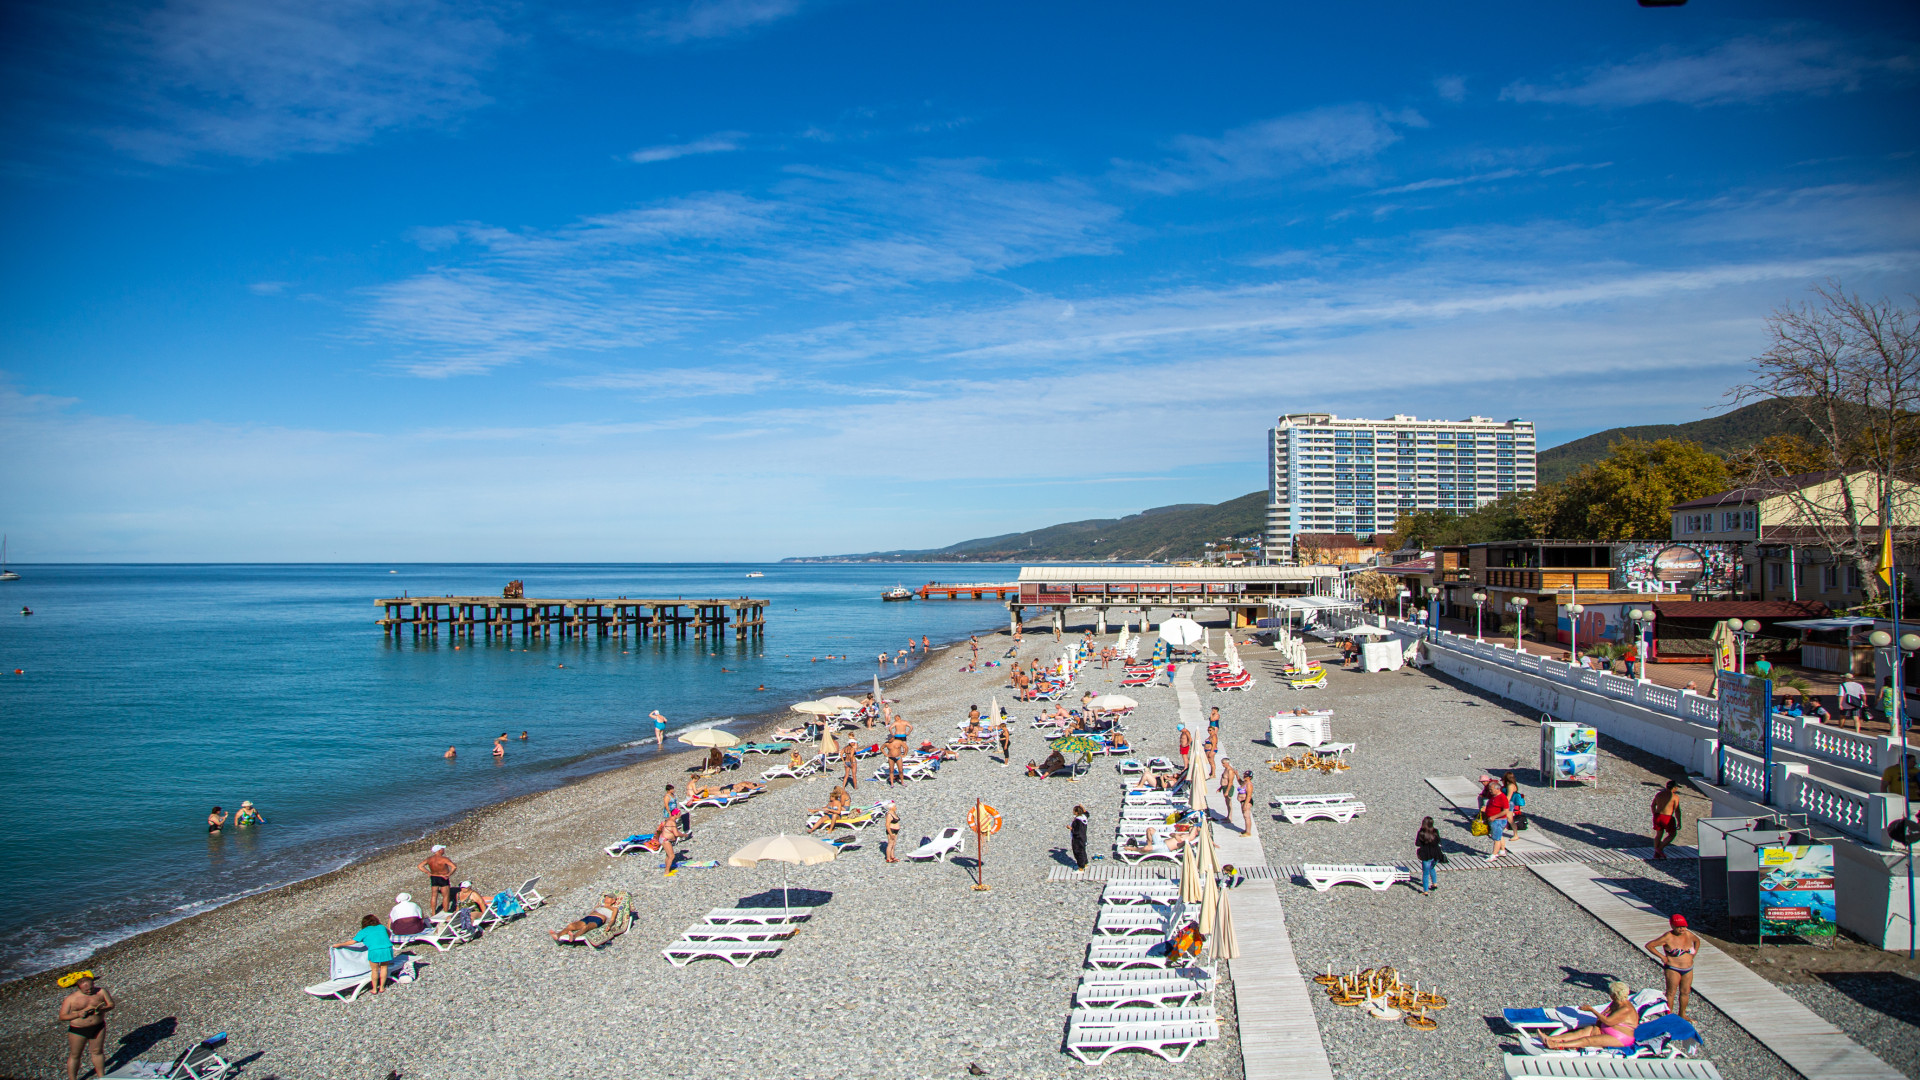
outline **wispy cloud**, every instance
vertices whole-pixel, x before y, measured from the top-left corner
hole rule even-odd
[[[563,17],[561,21],[582,37],[622,45],[644,47],[677,46],[718,41],[757,31],[799,13],[804,5],[801,0],[670,0],[640,4],[639,9],[588,17],[573,15]]]
[[[1496,182],[1523,176],[1548,177],[1574,171],[1604,169],[1612,162],[1597,163],[1576,163],[1540,169],[1507,168],[1460,176],[1431,178],[1392,187],[1376,189],[1373,195],[1389,195]]]
[[[688,156],[730,152],[740,148],[746,136],[744,132],[720,132],[690,142],[658,145],[642,148],[627,155],[627,160],[640,164],[668,161]]]
[[[1501,90],[1502,100],[1612,107],[1669,102],[1701,106],[1757,101],[1780,94],[1825,94],[1857,91],[1871,79],[1890,75],[1912,76],[1916,60],[1910,48],[1878,57],[1838,41],[1801,32],[1784,32],[1770,37],[1740,37],[1695,53],[1667,47],[1624,63],[1604,65],[1545,84],[1516,82]]]
[[[1117,162],[1116,175],[1123,181],[1146,190],[1164,194],[1288,175],[1311,169],[1324,169],[1366,161],[1402,137],[1395,127],[1425,127],[1425,119],[1411,110],[1392,112],[1367,104],[1351,104],[1302,111],[1230,130],[1217,137],[1182,136],[1172,141],[1173,157],[1155,165]]]
[[[678,397],[752,395],[768,388],[782,380],[777,372],[766,370],[731,370],[716,368],[686,369],[622,370],[555,379],[555,385],[572,389],[634,391],[653,396]]]
[[[475,223],[420,230],[415,239],[445,260],[432,270],[370,291],[367,334],[399,345],[404,369],[421,376],[468,374],[560,351],[598,352],[657,344],[694,328],[758,316],[785,304],[830,296],[848,299],[936,282],[954,282],[1061,255],[1110,252],[1119,213],[1082,186],[1066,181],[1001,179],[979,162],[922,162],[908,170],[876,172],[798,170],[764,197],[714,192],[591,217],[554,230],[516,230]]]
[[[133,23],[108,25],[107,38],[120,55],[115,102],[123,118],[103,123],[98,133],[122,152],[149,162],[176,163],[211,156],[259,160],[306,152],[336,151],[390,131],[451,119],[489,102],[480,81],[510,37],[487,5],[434,0],[343,0],[325,5],[286,0],[173,0]]]
[[[1435,79],[1433,83],[1434,91],[1440,98],[1449,102],[1456,103],[1464,101],[1467,95],[1466,80],[1459,76],[1446,76]]]

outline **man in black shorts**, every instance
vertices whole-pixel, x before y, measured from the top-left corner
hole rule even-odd
[[[106,1071],[103,1051],[105,1015],[115,1004],[105,990],[98,987],[91,972],[80,972],[59,980],[60,984],[73,986],[72,992],[62,1001],[58,1019],[67,1026],[70,1051],[67,1063],[68,1080],[76,1080],[82,1056],[90,1054],[96,1076],[104,1076]]]
[[[418,869],[429,876],[430,886],[430,905],[429,914],[435,914],[444,909],[451,910],[450,887],[451,877],[457,870],[457,865],[445,855],[445,845],[432,845],[429,857],[418,865]]]

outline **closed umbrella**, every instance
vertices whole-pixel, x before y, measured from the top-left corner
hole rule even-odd
[[[989,724],[998,724],[1000,721],[1000,711],[997,704],[997,694],[990,696],[990,706],[987,715]]]
[[[830,761],[838,752],[838,747],[830,729],[823,724],[821,731],[820,752],[823,756],[823,760]]]
[[[873,677],[873,692],[874,706],[877,711],[884,702],[883,699],[881,685],[876,673]]]
[[[1181,877],[1180,898],[1184,904],[1199,904],[1203,898],[1204,884],[1201,880],[1202,872],[1200,867],[1198,843],[1184,844],[1181,850]]]
[[[1216,960],[1233,960],[1239,958],[1240,954],[1231,913],[1229,890],[1218,888],[1216,898],[1216,912],[1214,916],[1214,932],[1210,940]]]
[[[837,848],[809,837],[789,835],[782,833],[772,837],[766,837],[753,841],[729,857],[729,865],[737,867],[753,866],[762,861],[777,861],[783,863],[783,910],[790,911],[786,865],[813,865],[831,861],[837,856]]]

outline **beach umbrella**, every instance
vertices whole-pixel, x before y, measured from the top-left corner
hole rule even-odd
[[[1217,889],[1213,936],[1209,939],[1216,960],[1233,960],[1239,958],[1240,954],[1231,913],[1229,890]]]
[[[1200,868],[1198,843],[1190,842],[1181,847],[1180,899],[1185,904],[1199,904],[1202,899],[1204,886],[1201,880],[1202,872]]]
[[[701,728],[678,735],[677,741],[688,745],[715,748],[726,748],[739,745],[741,741],[738,737],[726,731],[715,728]]]
[[[818,701],[803,701],[790,706],[792,712],[815,716],[827,716],[839,711],[836,707],[830,706]]]
[[[753,866],[762,861],[777,861],[782,863],[783,910],[789,910],[787,865],[814,865],[835,860],[837,848],[809,837],[781,834],[757,839],[734,853],[728,860],[729,865],[737,867]]]
[[[1110,694],[1100,696],[1091,700],[1089,704],[1092,708],[1108,711],[1127,709],[1137,707],[1138,701],[1124,695]]]
[[[998,724],[1000,721],[1000,711],[997,704],[997,694],[990,696],[990,704],[987,716],[989,724]]]
[[[877,711],[884,702],[880,681],[876,673],[873,677],[873,690],[874,706]]]
[[[849,698],[837,695],[820,699],[819,704],[830,706],[837,710],[859,709],[860,704]]]
[[[838,752],[838,747],[830,729],[823,724],[821,731],[820,752],[825,760],[831,760]]]
[[[1169,619],[1162,623],[1160,630],[1161,639],[1176,647],[1185,647],[1195,644],[1204,636],[1204,631],[1197,622],[1182,616]]]
[[[1089,765],[1093,754],[1103,749],[1100,743],[1086,735],[1074,734],[1057,738],[1049,742],[1049,747],[1062,753],[1080,753]]]

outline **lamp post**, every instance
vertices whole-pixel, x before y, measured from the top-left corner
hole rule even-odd
[[[1570,641],[1569,664],[1578,663],[1578,623],[1580,615],[1585,609],[1583,605],[1573,601],[1564,608],[1570,615]]]
[[[1885,650],[1890,672],[1894,712],[1889,716],[1890,724],[1898,728],[1901,739],[1900,767],[1902,771],[1902,797],[1911,800],[1911,772],[1907,766],[1907,724],[1899,714],[1904,702],[1901,680],[1901,669],[1905,660],[1920,649],[1920,634],[1908,633],[1900,635],[1897,650],[1893,648],[1894,636],[1888,632],[1876,630],[1869,635],[1869,643],[1877,649]],[[1909,849],[1908,865],[1909,883],[1910,927],[1914,914],[1912,854]],[[1914,957],[1914,938],[1910,928],[1909,958]],[[1908,814],[1912,813],[1912,804],[1908,803]]]
[[[1744,674],[1747,670],[1747,642],[1759,633],[1762,625],[1756,620],[1747,620],[1743,623],[1737,621],[1729,628],[1736,639],[1738,652],[1737,657],[1738,670]]]
[[[1517,596],[1510,599],[1508,606],[1514,611],[1515,619],[1515,646],[1516,652],[1524,652],[1524,612],[1528,602],[1525,597]]]
[[[1654,618],[1654,613],[1651,609],[1633,608],[1628,610],[1627,617],[1635,626],[1636,653],[1638,660],[1636,675],[1639,681],[1646,681],[1647,648],[1646,643],[1646,630]]]
[[[1480,642],[1482,638],[1482,626],[1483,610],[1488,597],[1484,591],[1477,589],[1472,592],[1471,597],[1476,607],[1476,642]]]

